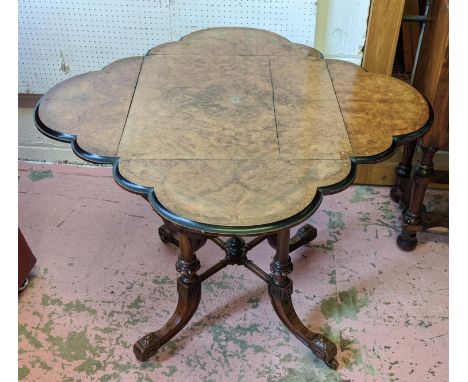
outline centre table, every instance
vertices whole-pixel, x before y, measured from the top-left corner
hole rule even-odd
[[[145,197],[164,223],[159,229],[160,239],[180,247],[176,268],[180,275],[177,281],[178,303],[174,314],[160,330],[145,335],[135,343],[133,350],[138,360],[144,361],[155,355],[160,348],[185,327],[196,311],[201,298],[201,283],[228,265],[242,265],[266,282],[271,302],[276,313],[285,326],[319,358],[332,368],[337,368],[337,346],[323,335],[310,331],[297,316],[292,301],[293,283],[288,275],[294,270],[289,253],[315,239],[318,230],[306,223],[291,238],[290,229],[308,219],[318,208],[324,195],[336,193],[353,184],[358,164],[377,162],[390,156],[399,144],[416,140],[430,129],[432,112],[424,97],[404,82],[381,75],[368,73],[359,66],[343,61],[325,59],[319,51],[267,31],[247,28],[213,28],[194,32],[175,42],[170,42],[150,49],[145,56],[124,58],[108,65],[101,70],[75,76],[55,86],[42,96],[35,110],[35,124],[42,133],[54,139],[70,143],[75,154],[86,161],[112,165],[114,180],[125,189]],[[196,254],[209,239],[222,249],[225,257],[201,274],[197,273],[201,265]],[[268,273],[247,258],[247,252],[266,239],[275,252]]]

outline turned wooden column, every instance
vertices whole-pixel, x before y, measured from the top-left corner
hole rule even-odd
[[[416,168],[412,184],[411,194],[408,206],[403,215],[403,229],[401,233],[397,238],[397,242],[400,248],[407,251],[411,251],[416,247],[417,243],[416,233],[421,225],[421,211],[423,204],[425,194],[428,184],[432,182],[433,174],[433,157],[437,150],[436,148],[428,147],[423,144],[421,146],[422,156],[417,165]]]
[[[288,276],[293,270],[293,265],[289,256],[290,238],[290,229],[285,229],[276,233],[276,253],[270,266],[271,274],[268,286],[268,290],[271,302],[276,313],[284,325],[304,344],[320,359],[324,361],[328,367],[335,369],[339,366],[335,358],[337,351],[336,345],[323,335],[310,331],[302,322],[295,311],[291,297],[293,290],[293,282]]]
[[[405,144],[404,147],[401,161],[396,169],[396,181],[395,185],[391,188],[390,195],[393,201],[397,203],[400,202],[404,209],[408,205],[409,201],[409,194],[408,190],[409,186],[409,181],[411,177],[412,169],[412,162],[417,144],[418,140],[416,139]]]
[[[180,250],[179,258],[176,263],[176,268],[181,276],[177,279],[178,302],[175,312],[166,324],[159,330],[148,334],[137,341],[134,345],[134,353],[137,359],[141,361],[145,361],[155,355],[161,346],[165,344],[184,328],[190,320],[197,309],[201,298],[201,281],[197,273],[200,268],[200,263],[195,255],[194,240],[185,234],[179,232],[179,237],[178,242]]]

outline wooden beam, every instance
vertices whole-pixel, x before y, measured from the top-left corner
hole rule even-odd
[[[399,35],[405,0],[372,0],[370,11],[367,34],[362,67],[371,72],[379,73],[387,75],[391,75]]]

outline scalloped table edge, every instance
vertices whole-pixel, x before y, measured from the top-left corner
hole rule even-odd
[[[158,214],[164,219],[190,232],[201,233],[205,235],[222,236],[246,236],[272,233],[295,226],[307,219],[318,209],[324,196],[333,194],[342,191],[351,185],[355,179],[357,164],[369,164],[382,161],[390,157],[398,146],[407,142],[420,138],[430,130],[433,120],[433,108],[426,99],[429,110],[429,118],[423,127],[410,133],[392,137],[392,144],[383,152],[369,156],[350,157],[351,167],[349,174],[342,180],[334,184],[317,188],[316,194],[307,206],[302,210],[287,218],[270,223],[248,226],[235,226],[208,224],[185,218],[173,212],[167,208],[159,201],[154,188],[141,185],[128,180],[119,172],[120,157],[103,156],[85,151],[78,144],[76,135],[62,133],[52,130],[43,123],[39,116],[39,110],[42,100],[42,96],[35,108],[34,121],[37,128],[45,135],[53,139],[70,144],[75,155],[88,162],[99,164],[111,164],[113,176],[118,185],[128,191],[145,196]]]

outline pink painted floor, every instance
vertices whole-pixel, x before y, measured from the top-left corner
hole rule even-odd
[[[141,364],[133,357],[132,344],[140,336],[163,325],[175,309],[176,249],[160,242],[156,231],[161,222],[145,199],[120,189],[111,177],[111,169],[19,163],[19,225],[38,260],[29,287],[19,295],[19,380],[52,382],[117,381],[360,381],[448,381],[448,236],[420,233],[418,249],[410,253],[401,252],[395,243],[399,225],[399,208],[388,198],[389,188],[355,186],[339,194],[327,197],[310,222],[319,229],[319,236],[311,245],[292,252],[294,289],[293,299],[299,316],[310,329],[327,334],[338,343],[340,368],[335,372],[327,368],[284,328],[272,309],[264,283],[246,269],[233,266],[226,268],[203,284],[201,306],[190,324],[149,362]],[[222,257],[216,246],[209,242],[198,254],[203,270]],[[263,243],[248,256],[267,270],[273,253],[267,244]],[[448,208],[448,192],[428,191],[427,208]]]

